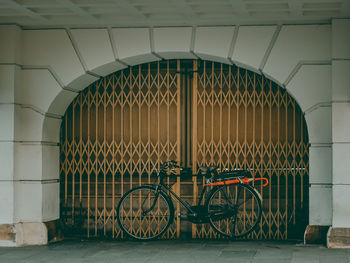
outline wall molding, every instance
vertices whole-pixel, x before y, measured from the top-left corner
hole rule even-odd
[[[229,51],[228,54],[228,59],[231,61],[233,55],[237,40],[239,31],[239,26],[237,26],[239,25],[235,26],[234,31],[230,45]]]
[[[310,148],[331,148],[333,144],[331,143],[311,143],[310,141]]]
[[[22,70],[45,70],[49,71],[49,72],[61,88],[64,90],[79,94],[79,92],[64,85],[63,82],[56,73],[51,66],[45,65],[36,66],[34,65],[23,65],[16,63],[1,63],[0,61],[0,67],[1,65],[6,66],[16,66],[20,68]]]
[[[52,146],[59,146],[60,144],[59,142],[43,141],[30,141],[12,140],[0,140],[0,143],[13,143],[27,145],[35,145]]]
[[[158,59],[163,60],[164,58],[160,55],[155,52],[155,45],[154,34],[154,30],[153,28],[149,28],[149,34],[150,46],[151,54],[152,54],[158,58]]]
[[[315,104],[304,111],[304,115],[310,114],[312,112],[322,107],[332,107],[332,101],[328,101],[330,102],[320,102],[316,104]]]
[[[88,72],[88,70],[86,62],[85,62],[83,57],[82,54],[81,54],[76,41],[70,30],[70,29],[67,28],[65,31],[75,52],[85,72]]]
[[[282,27],[281,25],[277,25],[277,26],[271,40],[265,53],[262,60],[260,65],[258,69],[259,69],[260,72],[263,72],[263,70],[271,53],[274,46],[276,42]]]
[[[59,183],[60,181],[60,179],[50,179],[34,180],[25,180],[21,179],[7,180],[1,180],[0,178],[0,184],[1,182],[16,183],[20,183],[37,184],[46,184]]]
[[[25,109],[29,109],[45,117],[50,118],[57,119],[61,119],[62,117],[63,116],[52,113],[45,112],[42,110],[33,105],[29,104],[24,104],[13,102],[15,103],[10,102],[8,103],[4,103],[0,102],[0,105],[11,105],[18,106]]]
[[[287,86],[293,78],[298,72],[302,66],[309,65],[321,66],[322,65],[331,65],[331,60],[324,60],[314,61],[302,60],[297,63],[297,64],[290,73],[287,78],[283,84],[285,86]]]

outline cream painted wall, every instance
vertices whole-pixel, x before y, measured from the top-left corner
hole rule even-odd
[[[319,225],[332,225],[332,170],[329,166],[332,162],[332,118],[343,123],[338,114],[334,116],[332,109],[332,98],[346,96],[346,89],[340,84],[338,93],[332,92],[332,70],[336,65],[341,68],[338,74],[349,69],[346,65],[331,64],[331,30],[342,30],[332,25],[300,25],[298,26],[261,26],[177,28],[80,29],[32,30],[21,30],[15,26],[0,26],[0,38],[7,40],[0,43],[0,121],[0,149],[9,149],[0,151],[0,189],[10,189],[6,192],[0,192],[7,197],[9,206],[0,201],[1,208],[7,212],[0,215],[0,222],[43,222],[59,218],[59,182],[58,149],[60,118],[79,91],[83,89],[100,77],[127,66],[167,58],[203,58],[228,63],[233,62],[268,76],[287,89],[290,94],[299,102],[305,114],[308,127],[311,146],[310,155],[310,224]],[[347,46],[338,43],[345,51]],[[32,193],[34,198],[25,198]]]

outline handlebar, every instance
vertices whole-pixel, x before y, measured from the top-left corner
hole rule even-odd
[[[182,169],[182,167],[178,165],[177,166],[177,162],[173,160],[168,160],[166,161],[162,164],[160,168],[162,169],[160,170],[164,170],[162,171],[170,169],[171,170],[175,168],[180,168],[181,171]]]
[[[160,169],[163,171],[168,171],[166,170],[174,171],[174,169],[180,169],[180,172],[186,170],[186,168],[184,168],[178,165],[176,161],[172,160],[167,160],[161,164]],[[215,166],[208,167],[204,167],[200,166],[198,169],[198,172],[206,175],[207,176],[211,176],[214,172],[216,175],[219,171],[220,173],[220,168],[219,168]]]
[[[168,160],[164,162],[163,162],[160,167],[160,174],[164,173],[168,174],[168,173],[179,176],[180,175],[185,177],[189,175],[193,176],[193,172],[192,169],[188,168],[180,167],[182,166],[178,165],[176,161],[172,160]],[[215,166],[210,166],[212,167],[198,167],[198,176],[199,174],[204,175],[207,179],[212,177],[213,176],[218,175],[219,172],[220,174],[220,168],[219,168]]]

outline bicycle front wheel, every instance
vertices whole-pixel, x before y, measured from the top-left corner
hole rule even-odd
[[[130,237],[141,240],[148,240],[156,238],[163,234],[171,224],[174,216],[174,210],[171,202],[163,192],[157,192],[154,186],[142,186],[140,187],[134,188],[124,194],[119,203],[117,209],[117,221],[123,231]]]
[[[248,185],[242,184],[231,184],[216,188],[214,188],[210,193],[206,202],[209,217],[209,221],[214,230],[224,236],[233,238],[236,237],[241,237],[247,235],[254,230],[261,218],[261,199],[253,188]]]

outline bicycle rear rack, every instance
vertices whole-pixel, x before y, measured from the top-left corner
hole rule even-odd
[[[253,181],[265,181],[265,183],[263,185],[264,187],[268,185],[269,184],[269,180],[268,179],[263,177],[259,178],[251,178],[246,177],[242,178],[238,178],[232,179],[234,178],[228,178],[221,181],[212,182],[210,183],[204,184],[204,186],[217,186],[234,184],[241,183],[247,184]]]

